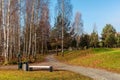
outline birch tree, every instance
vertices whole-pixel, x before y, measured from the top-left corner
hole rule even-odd
[[[61,22],[63,23],[59,24],[61,27],[61,50],[63,54],[61,55],[65,56],[64,55],[63,51],[64,52],[65,43],[67,43],[69,42],[66,42],[68,37],[68,31],[70,26],[70,22],[72,14],[72,6],[70,1],[72,0],[57,0],[57,2],[56,9],[55,9],[57,12],[56,17],[60,16],[61,14]]]
[[[4,47],[3,54],[5,58],[5,62],[7,62],[7,58],[6,47],[6,31],[5,18],[5,7],[4,0],[2,0],[2,22],[4,33]]]
[[[43,2],[41,14],[41,26],[42,32],[41,30],[42,34],[42,48],[41,52],[43,53],[47,52],[47,44],[49,36],[49,30],[50,26],[49,19],[49,7],[48,9],[49,5],[49,0],[45,0],[47,1]]]
[[[3,28],[2,25],[3,27],[2,22],[2,0],[0,0],[0,55],[2,55],[3,49]]]
[[[83,25],[82,16],[80,12],[77,12],[75,16],[74,22],[72,28],[74,31],[73,37],[76,39],[77,43],[76,42],[77,50],[79,48],[80,38],[80,37],[83,33]]]
[[[29,48],[28,55],[32,54],[30,53],[31,51],[30,52],[31,48],[31,42],[32,38],[31,40],[32,32],[31,34],[32,30],[31,30],[34,23],[34,10],[35,0],[33,0],[32,4],[33,2],[32,6],[32,10],[31,19],[30,25],[30,29],[29,42]]]
[[[24,56],[24,55],[29,58],[32,57],[36,58],[35,57],[37,53],[37,52],[41,52],[42,49],[44,51],[42,52],[47,52],[47,44],[49,40],[49,31],[50,27],[49,16],[49,0],[2,0],[0,2],[0,46],[1,52],[5,58],[5,63],[7,63],[12,60],[13,60],[18,56],[15,56],[19,53]],[[23,29],[21,26],[21,25],[24,25]],[[20,22],[23,21],[23,23]],[[42,45],[43,47],[43,48],[41,47]],[[3,48],[3,49],[1,48],[2,46]],[[22,5],[21,2],[22,1]],[[20,29],[22,28],[22,30]],[[21,15],[22,13],[22,16]],[[22,21],[21,19],[22,18]]]

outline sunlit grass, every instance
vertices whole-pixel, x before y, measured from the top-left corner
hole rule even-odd
[[[120,49],[116,49],[102,48],[97,48],[95,49],[91,49],[82,51],[78,50],[80,51],[73,51],[66,54],[65,55],[64,57],[58,56],[59,57],[55,57],[62,61],[73,65],[83,66],[87,67],[100,68],[105,69],[111,71],[117,72],[120,73]]]
[[[34,71],[28,72],[13,70],[15,71],[11,70],[4,70],[0,71],[0,80],[94,80],[92,79],[87,77],[74,73],[66,71],[56,71],[52,72],[42,71]]]
[[[91,50],[94,50],[92,51],[96,53],[100,53],[107,52],[115,50],[111,48],[112,49],[108,48],[96,48]]]

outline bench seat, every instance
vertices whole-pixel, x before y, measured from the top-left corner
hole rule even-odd
[[[53,67],[51,66],[29,66],[29,70],[49,70],[51,73],[53,71]]]

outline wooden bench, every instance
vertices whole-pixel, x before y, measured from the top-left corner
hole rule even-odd
[[[30,71],[35,70],[49,70],[51,73],[53,71],[53,67],[51,66],[29,66],[29,69]]]

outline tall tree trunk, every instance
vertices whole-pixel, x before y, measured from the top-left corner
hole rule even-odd
[[[36,26],[35,29],[35,47],[34,58],[36,58]]]
[[[28,55],[28,32],[27,34],[28,30],[28,26],[27,22],[28,14],[26,14],[26,22],[25,35],[25,47],[26,48],[25,51],[26,49],[25,53],[27,57]]]
[[[63,22],[64,18],[64,0],[62,0],[62,56],[64,56],[64,20]]]
[[[35,0],[33,0],[32,10],[32,14],[30,26],[30,30],[29,41],[29,47],[28,56],[30,59],[31,49],[31,43],[32,41],[31,42],[32,38],[31,36],[32,34],[31,35],[32,29],[31,31],[34,21],[33,23],[34,19],[34,6]]]
[[[25,40],[26,35],[25,37],[26,33],[24,29],[23,34],[24,35],[23,38],[24,42],[22,43],[24,44],[23,47],[23,53],[25,57],[26,49],[26,38]]]
[[[20,44],[20,31],[21,33],[20,27],[20,23],[19,22],[19,24],[18,31],[18,36],[19,34],[18,41],[18,46],[19,44],[18,49],[18,53],[20,53],[20,48],[21,50],[20,46],[21,42]],[[19,11],[18,9],[19,16],[20,16],[21,16],[21,0],[18,0],[19,6]],[[20,17],[19,18],[19,21],[20,22]]]
[[[3,50],[2,46],[3,48],[2,39],[3,35],[2,37],[3,34],[2,31],[3,33],[2,24],[2,1],[0,0],[0,55],[2,55]]]
[[[6,31],[5,18],[5,7],[4,0],[2,0],[2,20],[4,33],[4,49],[3,54],[5,58],[5,63],[7,61],[7,57],[6,48]]]
[[[42,47],[41,52],[44,55],[44,39],[43,38],[44,37],[44,34],[43,34],[43,28],[42,28],[42,43],[41,43],[41,47]],[[42,26],[43,27],[43,26]]]
[[[10,4],[11,0],[8,0],[8,8],[7,21],[7,47],[6,54],[6,58],[7,58],[5,62],[7,63],[8,62],[9,54],[9,32],[10,28],[9,30],[10,26]]]

